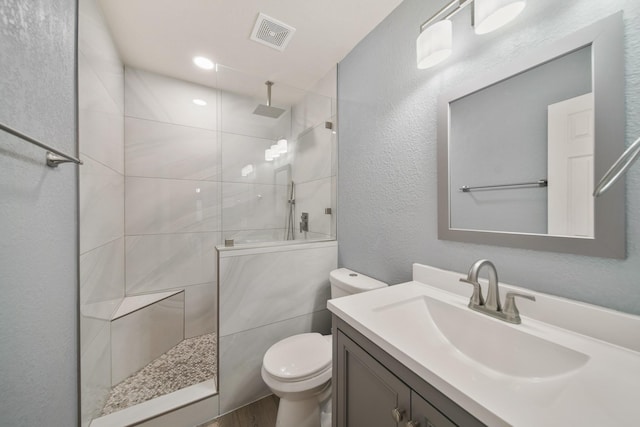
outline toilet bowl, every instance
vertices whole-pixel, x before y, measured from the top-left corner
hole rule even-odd
[[[261,373],[265,383],[280,399],[276,423],[276,427],[329,427],[331,423],[330,417],[331,409],[330,405],[332,365],[332,344],[330,335],[324,336],[318,333],[303,333],[286,338],[271,346],[264,355]],[[387,284],[344,268],[330,272],[331,293],[332,299],[388,286]]]

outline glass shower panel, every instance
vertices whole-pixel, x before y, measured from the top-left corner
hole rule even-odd
[[[271,86],[272,96],[270,104],[267,98],[268,87],[265,79],[239,72],[230,68],[218,66],[218,79],[220,90],[220,131],[222,170],[222,227],[224,240],[232,239],[237,243],[245,243],[283,240],[285,236],[285,217],[288,211],[287,195],[291,180],[291,172],[282,173],[283,168],[290,172],[293,158],[291,135],[291,103],[305,95],[303,91],[275,83]],[[257,107],[273,115],[269,116],[255,114]]]
[[[225,240],[233,239],[235,243],[244,243],[289,240],[321,240],[335,238],[336,136],[336,69],[334,68],[310,90],[303,90],[275,82],[268,84],[266,78],[255,76],[226,67],[218,66],[217,78],[220,92],[219,125],[219,138],[221,142],[222,198],[222,233]],[[308,226],[303,230],[300,225],[303,213],[307,214]]]
[[[296,239],[315,240],[334,239],[336,235],[336,173],[337,133],[336,110],[336,67],[308,91],[292,108],[292,138],[295,142],[294,153],[294,162],[292,166],[292,179],[295,184],[296,203],[295,204],[297,225],[303,213],[308,213],[308,231],[301,231],[299,226],[296,227]]]

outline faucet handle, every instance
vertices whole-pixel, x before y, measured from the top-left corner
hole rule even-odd
[[[523,293],[513,292],[506,292],[506,298],[505,303],[502,311],[505,316],[506,320],[512,323],[520,324],[521,322],[519,312],[515,303],[515,297],[525,298],[536,302],[535,296]]]
[[[483,306],[485,302],[482,294],[482,290],[480,285],[478,281],[473,281],[467,278],[460,278],[459,281],[464,283],[471,284],[474,288],[473,292],[470,299],[469,307],[474,306]]]

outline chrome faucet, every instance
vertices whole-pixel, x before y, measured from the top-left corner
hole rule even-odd
[[[474,289],[468,305],[471,309],[511,323],[520,324],[521,320],[518,310],[515,303],[515,297],[520,297],[535,301],[535,297],[527,294],[512,292],[507,292],[504,309],[500,300],[497,271],[494,265],[490,260],[482,259],[475,262],[471,267],[466,278],[461,278],[458,280],[472,285]],[[483,298],[482,291],[478,278],[480,270],[483,266],[487,266],[489,275],[489,283],[486,300]]]

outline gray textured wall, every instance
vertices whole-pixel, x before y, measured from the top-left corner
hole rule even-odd
[[[339,264],[392,283],[411,280],[411,263],[417,262],[458,271],[466,271],[475,259],[486,257],[496,262],[502,281],[540,291],[640,314],[640,165],[636,165],[627,176],[626,204],[627,214],[627,260],[618,260],[442,241],[437,239],[436,164],[436,104],[438,95],[479,73],[495,68],[526,51],[530,47],[548,44],[619,10],[624,10],[626,78],[627,144],[640,135],[640,3],[636,0],[577,0],[569,2],[546,0],[531,2],[516,21],[502,29],[484,36],[475,36],[469,23],[469,11],[464,11],[454,18],[454,53],[447,62],[429,70],[417,70],[416,64],[415,42],[420,24],[444,5],[445,1],[406,0],[339,64],[339,139],[338,213]]]
[[[53,170],[44,165],[45,152],[0,131],[0,426],[73,426],[77,424],[77,189],[77,165],[63,165]],[[63,151],[74,154],[76,149],[75,112],[75,0],[0,0],[0,121],[18,129]]]

